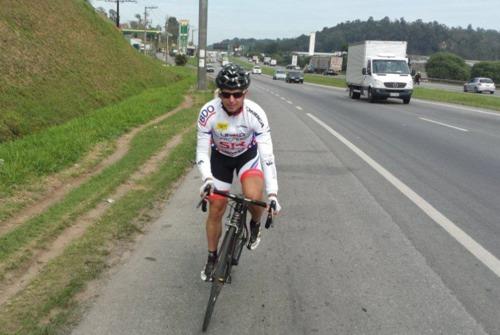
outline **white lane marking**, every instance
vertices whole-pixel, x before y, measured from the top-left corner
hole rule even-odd
[[[444,123],[440,122],[425,118],[421,117],[418,118],[420,119],[429,122],[437,124],[443,126],[451,128],[465,132],[468,132],[468,130],[463,128],[461,128]]]
[[[322,121],[308,112],[307,115],[324,128],[355,153],[394,186],[448,233],[466,249],[471,253],[500,278],[500,260],[479,244],[429,203],[396,177],[353,144]]]
[[[293,102],[288,100],[285,101],[289,104],[293,104]]]
[[[302,111],[304,109],[302,107],[298,106],[296,106],[296,110],[297,109]]]
[[[279,97],[282,98],[280,99],[285,101],[286,99],[283,97]]]

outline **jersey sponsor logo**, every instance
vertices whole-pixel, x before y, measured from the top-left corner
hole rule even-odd
[[[270,160],[266,160],[268,161],[265,161],[265,165],[268,166],[270,166],[274,164],[274,162]]]
[[[222,149],[228,149],[232,150],[240,148],[246,148],[247,146],[246,142],[245,141],[235,142],[230,142],[220,141],[218,147]]]
[[[209,118],[215,114],[215,108],[211,105],[210,105],[205,109],[203,109],[200,113],[199,120],[199,124],[202,126],[206,126],[207,122],[208,122]]]
[[[229,125],[227,122],[217,122],[215,128],[216,130],[221,131],[226,131],[228,129]]]
[[[256,112],[249,108],[247,108],[248,112],[254,116],[260,124],[262,128],[263,126],[264,128],[264,123],[261,118]]]
[[[222,133],[218,134],[220,137],[225,138],[238,138],[236,139],[244,138],[248,137],[248,135],[242,132],[240,133]]]

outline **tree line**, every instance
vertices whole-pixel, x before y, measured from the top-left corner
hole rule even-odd
[[[315,51],[322,52],[345,51],[349,44],[365,40],[403,40],[408,42],[408,54],[417,55],[431,55],[438,52],[447,52],[455,54],[465,59],[476,60],[500,60],[500,32],[495,30],[488,30],[480,28],[475,29],[470,25],[465,28],[459,27],[448,27],[435,21],[426,23],[421,20],[417,20],[413,22],[407,22],[404,18],[391,20],[387,17],[380,20],[375,20],[371,17],[365,21],[358,20],[341,23],[333,27],[325,27],[316,33],[316,40]],[[291,51],[307,51],[309,46],[309,36],[303,35],[294,38],[273,40],[269,39],[258,40],[254,39],[242,39],[236,38],[213,44],[213,48],[226,50],[233,46],[243,46],[247,52],[259,52],[271,55],[287,53]]]

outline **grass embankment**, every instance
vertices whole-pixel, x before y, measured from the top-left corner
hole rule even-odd
[[[180,79],[178,74],[163,67],[156,61],[139,53],[129,45],[110,20],[104,19],[96,13],[91,5],[85,0],[52,0],[48,1],[4,0],[0,13],[0,33],[2,37],[0,59],[0,142],[15,139],[67,121],[86,114],[96,109],[122,100],[127,97],[138,94],[148,88],[165,86]]]
[[[0,207],[0,220],[4,219],[9,216],[11,211],[15,211],[22,203],[13,204],[5,199],[19,191],[37,185],[44,176],[60,171],[81,159],[96,144],[114,140],[131,128],[146,122],[178,105],[183,100],[183,95],[189,86],[194,83],[194,77],[191,69],[178,69],[174,70],[185,79],[164,88],[151,89],[140,95],[132,97],[120,103],[94,111],[89,115],[76,118],[62,125],[53,127],[39,133],[27,136],[19,140],[7,142],[0,144],[0,158],[2,162],[0,166]]]
[[[108,255],[120,241],[129,239],[141,229],[148,216],[144,212],[169,191],[173,184],[192,164],[192,160],[195,154],[195,131],[194,126],[199,107],[211,97],[205,95],[197,95],[197,103],[195,107],[180,112],[159,123],[143,129],[132,141],[130,150],[122,159],[70,193],[65,200],[51,208],[45,213],[23,224],[2,237],[0,263],[5,271],[9,271],[30,259],[34,249],[46,247],[67,227],[73,224],[79,216],[115,190],[117,186],[127,180],[138,167],[159,150],[178,133],[190,129],[183,137],[182,142],[170,152],[155,172],[136,181],[138,187],[134,187],[112,205],[103,216],[93,223],[81,238],[71,243],[60,256],[50,261],[33,281],[0,309],[0,334],[55,334],[78,317],[78,299],[74,296],[84,288],[87,282],[98,277],[107,267]],[[149,104],[153,101],[161,101],[167,92],[158,88],[134,98]],[[121,110],[130,109],[127,103],[115,107]]]
[[[494,97],[492,96],[460,92],[454,92],[437,89],[432,89],[420,87],[416,87],[414,90],[413,97],[426,100],[464,105],[464,106],[468,106],[488,109],[500,111],[500,98]]]

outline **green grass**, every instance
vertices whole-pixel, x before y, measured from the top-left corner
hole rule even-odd
[[[304,81],[307,82],[312,83],[329,86],[341,87],[345,88],[346,84],[345,79],[341,79],[334,77],[330,76],[326,76],[306,73],[305,75],[304,73]]]
[[[55,237],[64,229],[72,224],[78,216],[92,208],[121,184],[156,151],[163,147],[168,140],[182,130],[194,124],[196,117],[193,113],[178,113],[154,127],[149,127],[136,136],[133,140],[127,155],[118,162],[107,168],[98,175],[91,178],[88,182],[73,190],[61,201],[42,214],[22,224],[15,229],[0,237],[0,263],[7,262],[6,269],[12,270],[22,265],[22,260],[28,258],[31,251],[28,247],[35,241],[42,246]],[[160,97],[164,93],[156,91],[156,96]],[[5,274],[0,270],[0,278]]]
[[[0,143],[9,140],[14,140],[58,124],[62,124],[76,117],[86,115],[101,107],[116,103],[129,96],[136,95],[149,88],[161,87],[172,84],[182,78],[182,74],[162,66],[159,62],[141,54],[132,48],[110,21],[99,16],[90,4],[83,0],[53,0],[49,1],[8,1],[0,12],[0,29],[3,38],[0,57]]]
[[[500,111],[500,98],[484,95],[460,92],[454,92],[437,89],[431,89],[420,87],[416,87],[414,90],[413,97],[416,98],[433,101],[450,103],[482,108]]]
[[[161,166],[161,170],[145,179],[143,183],[144,189],[132,191],[115,204],[106,215],[90,228],[82,239],[74,243],[66,249],[63,255],[50,262],[36,280],[32,282],[28,288],[15,297],[8,306],[0,311],[0,334],[55,334],[73,320],[78,310],[78,303],[75,299],[75,295],[84,288],[87,282],[98,277],[106,267],[106,259],[114,242],[118,239],[126,239],[141,229],[136,223],[136,219],[140,217],[144,209],[152,206],[156,199],[164,197],[165,190],[169,190],[173,184],[192,164],[192,160],[195,154],[195,135],[194,130],[184,136],[182,144],[175,148]],[[195,117],[195,113],[190,114]]]
[[[16,141],[7,142],[0,145],[0,159],[3,159],[3,163],[0,167],[0,197],[7,195],[16,188],[33,182],[38,178],[61,170],[77,161],[96,144],[102,141],[115,139],[133,127],[144,123],[176,106],[182,101],[184,92],[194,83],[194,76],[188,74],[189,69],[185,69],[186,73],[185,79],[167,87],[148,90],[143,94],[132,97],[118,104],[96,110],[92,114],[74,119],[62,125],[53,127],[43,132],[31,135]]]
[[[129,153],[118,162],[70,193],[67,198],[41,215],[1,238],[0,245],[0,260],[14,268],[30,258],[29,249],[23,250],[28,243],[42,248],[49,243],[66,227],[74,222],[76,217],[91,208],[120,184],[176,134],[188,128],[193,128],[183,138],[182,143],[176,147],[160,165],[158,170],[138,181],[141,187],[133,189],[111,206],[102,218],[88,229],[84,237],[72,243],[61,256],[51,261],[33,282],[10,301],[0,312],[0,334],[57,334],[76,318],[79,306],[75,295],[84,288],[87,282],[98,277],[106,267],[107,258],[113,246],[123,239],[128,239],[138,232],[148,219],[146,212],[157,201],[166,197],[175,181],[191,166],[195,153],[195,126],[197,114],[202,103],[210,99],[210,92],[197,95],[197,103],[195,107],[180,112],[155,125],[150,126],[143,130],[133,139]]]

